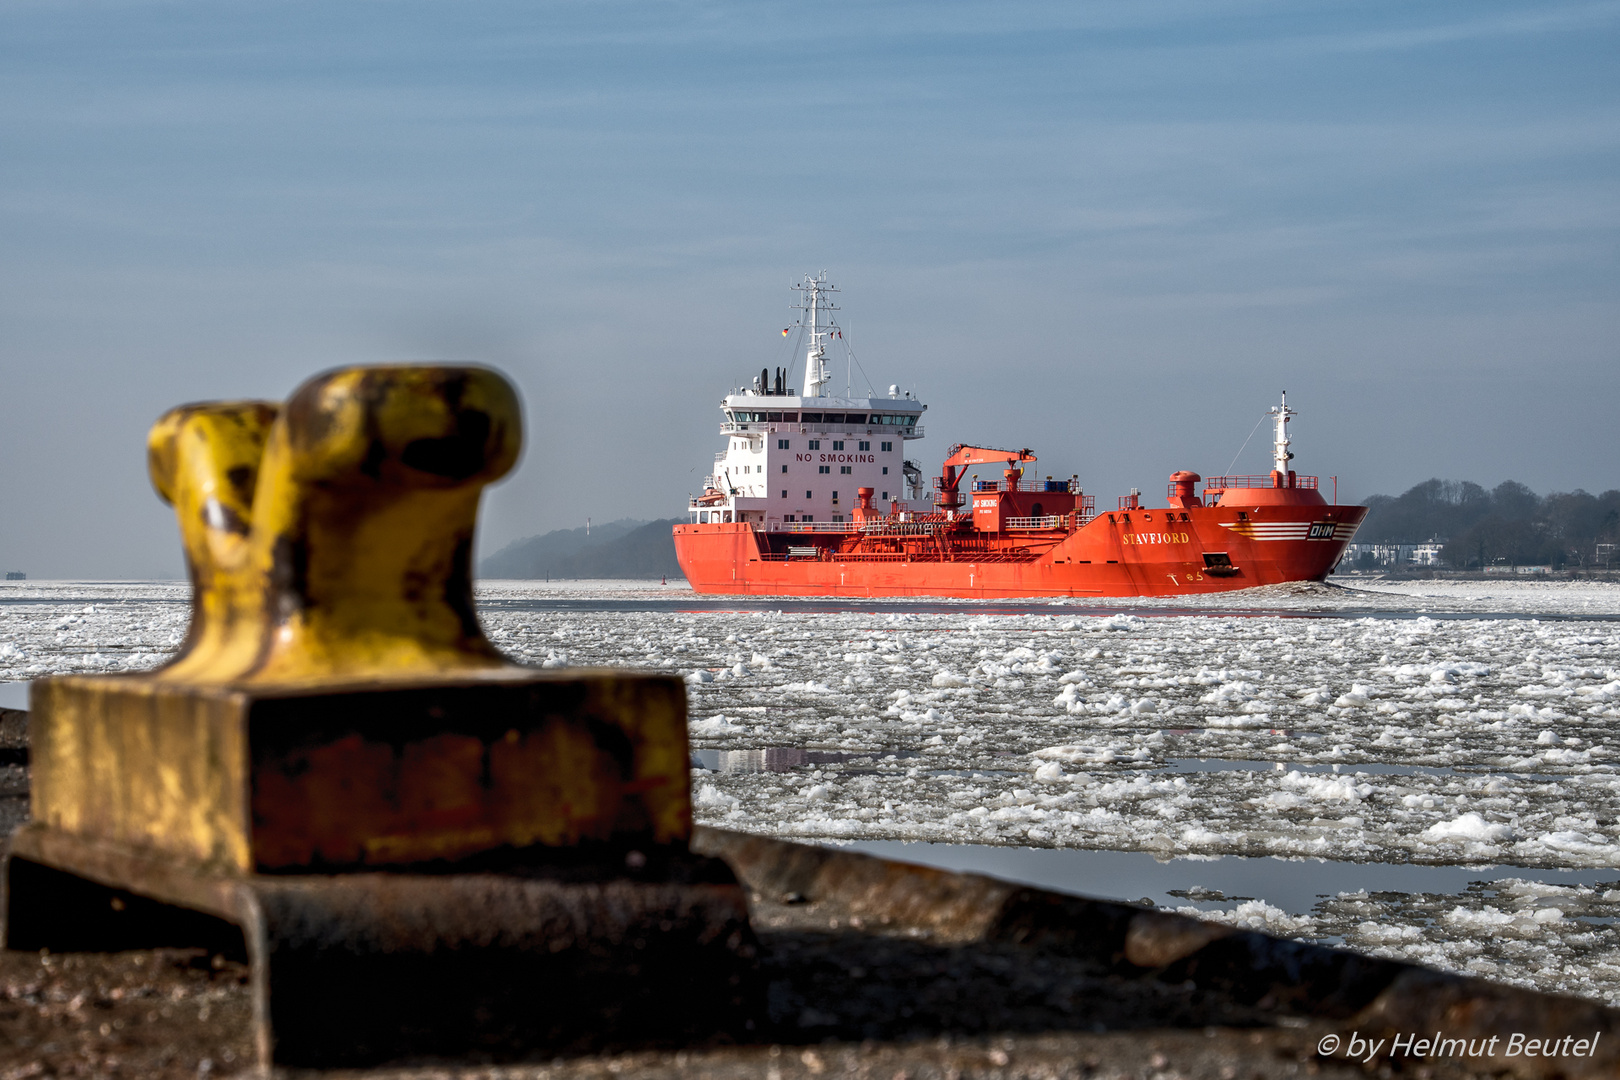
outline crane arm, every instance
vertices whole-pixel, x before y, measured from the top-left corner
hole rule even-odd
[[[1038,458],[1028,449],[1008,450],[959,444],[953,447],[943,463],[945,467],[960,467],[1001,462],[1034,462]]]
[[[949,509],[962,505],[963,500],[958,490],[965,468],[975,465],[1006,462],[1010,469],[1020,462],[1032,462],[1038,459],[1029,449],[1011,450],[957,444],[953,447],[943,463],[940,475],[935,478],[935,486],[939,494],[936,498],[936,505]]]

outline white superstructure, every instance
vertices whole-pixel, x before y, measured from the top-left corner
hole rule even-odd
[[[925,434],[918,421],[927,407],[895,385],[883,396],[829,395],[828,345],[844,341],[827,295],[835,291],[823,273],[793,286],[801,295],[800,341],[806,342],[803,395],[787,385],[789,369],[763,370],[750,387],[729,393],[722,401],[727,450],[715,456],[713,473],[705,479],[705,492],[689,502],[694,523],[747,522],[768,530],[804,528],[804,523],[848,521],[860,487],[872,488],[875,509],[904,511],[906,501],[919,498],[920,470],[905,461],[904,444]]]

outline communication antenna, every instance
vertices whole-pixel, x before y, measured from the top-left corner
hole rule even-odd
[[[826,364],[826,348],[824,339],[838,328],[829,313],[823,326],[821,314],[839,310],[825,295],[839,290],[827,282],[827,273],[824,269],[819,276],[806,275],[802,282],[790,287],[801,293],[801,302],[793,307],[806,313],[808,317],[807,325],[809,340],[805,364],[805,397],[824,396],[826,384],[829,380]]]
[[[1296,411],[1289,408],[1286,403],[1286,389],[1281,395],[1281,404],[1270,409],[1269,414],[1274,420],[1274,467],[1276,471],[1286,477],[1290,467],[1289,463],[1294,456],[1289,449],[1291,442],[1288,435],[1287,425],[1291,417],[1298,415]]]

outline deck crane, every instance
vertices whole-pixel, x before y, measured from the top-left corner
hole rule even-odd
[[[1005,461],[1007,465],[1007,480],[1016,481],[1023,471],[1017,467],[1020,463],[1037,461],[1037,457],[1028,448],[1012,450],[958,444],[953,446],[943,462],[940,475],[935,478],[934,485],[938,493],[935,498],[936,508],[947,511],[960,507],[964,500],[958,489],[966,468],[971,466]]]

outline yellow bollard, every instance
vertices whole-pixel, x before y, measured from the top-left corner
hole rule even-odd
[[[728,973],[747,949],[746,905],[728,870],[687,852],[691,829],[684,685],[676,678],[604,670],[540,671],[508,662],[484,636],[474,608],[471,557],[480,492],[514,466],[521,446],[520,401],[500,374],[478,367],[396,366],[337,370],[306,381],[285,404],[233,402],[180,406],[155,424],[147,446],[152,483],[176,511],[193,585],[193,624],[177,657],[150,674],[42,678],[31,690],[32,823],[14,837],[9,865],[7,944],[55,947],[83,931],[43,894],[72,880],[206,913],[239,925],[264,981],[263,1060],[332,1060],[333,1024],[375,1029],[367,1060],[455,1040],[438,1020],[413,1019],[409,1038],[395,1030],[410,1001],[371,1010],[378,974],[480,984],[487,969],[575,950],[676,935],[680,968],[718,947]],[[133,923],[121,901],[73,918],[107,921],[103,942]],[[483,1005],[460,1026],[478,1030],[503,1010]],[[560,880],[598,882],[596,893],[567,892]]]
[[[470,559],[477,506],[483,487],[511,469],[519,453],[522,423],[516,394],[499,374],[480,368],[393,367],[336,371],[304,383],[280,412],[260,402],[180,407],[159,420],[149,441],[150,471],[158,493],[175,506],[193,575],[198,636],[158,678],[186,683],[285,684],[336,677],[392,676],[509,666],[482,635],[473,608]]]
[[[282,408],[260,401],[181,406],[158,421],[149,440],[150,469],[157,492],[175,507],[194,587],[192,629],[178,657],[148,676],[46,678],[35,685],[34,820],[60,830],[146,846],[241,870],[397,865],[456,859],[494,850],[604,842],[663,844],[684,841],[690,832],[683,688],[673,679],[612,673],[546,674],[512,665],[486,640],[474,612],[470,561],[478,498],[517,461],[521,436],[520,403],[502,376],[481,368],[392,367],[342,370],[307,381]]]

